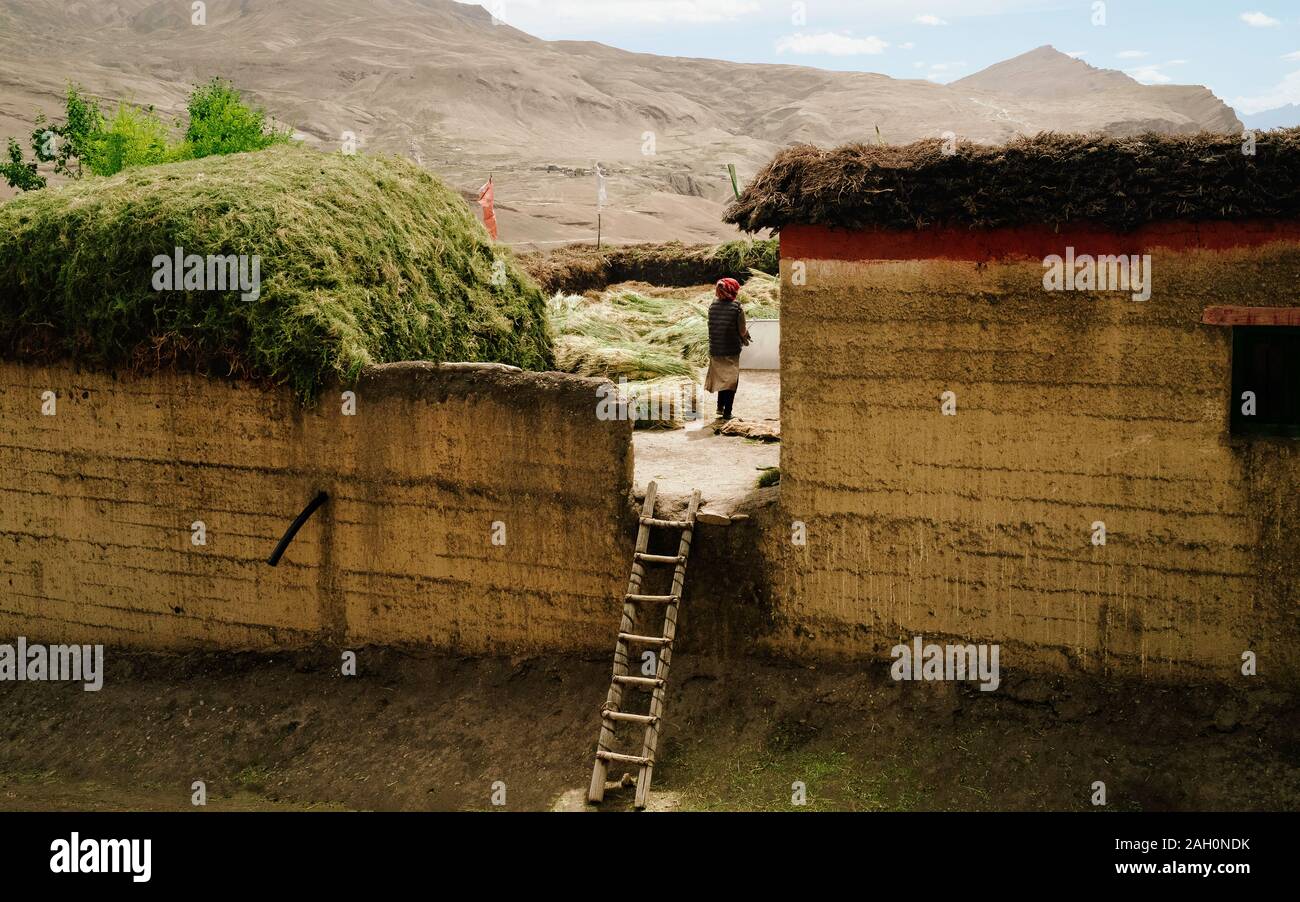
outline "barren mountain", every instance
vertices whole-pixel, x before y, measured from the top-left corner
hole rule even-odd
[[[597,191],[592,167],[599,163],[608,176],[603,231],[610,241],[734,238],[718,215],[731,190],[724,167],[734,161],[743,180],[784,145],[802,141],[831,144],[874,137],[877,126],[887,142],[902,142],[948,132],[984,142],[1047,129],[1128,134],[1145,129],[1172,132],[1241,130],[1234,112],[1203,87],[1143,86],[1122,73],[1096,69],[1045,46],[949,85],[869,74],[636,54],[593,43],[543,41],[494,20],[480,7],[430,0],[207,0],[205,24],[193,24],[189,0],[0,0],[0,138],[27,136],[37,109],[56,114],[68,80],[102,98],[154,105],[170,117],[180,115],[192,84],[223,75],[314,145],[337,149],[346,131],[355,134],[363,151],[408,154],[467,193],[494,173],[503,241],[519,244],[594,237]]]
[[[1242,115],[1241,119],[1247,128],[1262,130],[1277,128],[1288,128],[1300,125],[1300,104],[1292,103],[1258,113]]]

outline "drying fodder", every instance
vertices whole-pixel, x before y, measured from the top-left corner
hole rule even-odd
[[[756,481],[756,488],[764,488],[780,484],[781,473],[779,467],[772,467],[764,470],[759,476]]]
[[[778,276],[754,270],[750,272],[750,277],[742,287],[737,298],[749,319],[779,319],[780,303],[780,281]]]
[[[555,347],[556,364],[561,371],[591,376],[642,381],[675,376],[696,377],[698,369],[707,365],[709,357],[708,310],[715,296],[712,287],[691,293],[681,292],[654,293],[617,286],[594,298],[557,293],[549,303],[550,327],[556,336]],[[776,319],[779,315],[779,284],[777,278],[755,271],[742,289],[741,298],[748,317]]]
[[[581,335],[562,335],[555,341],[556,366],[562,372],[632,381],[652,380],[667,375],[694,377],[694,368],[690,363],[670,352],[635,343],[617,344],[603,342]]]
[[[626,282],[644,282],[660,286],[691,286],[714,282],[725,277],[741,279],[752,269],[774,274],[779,271],[779,248],[776,240],[739,240],[717,245],[686,246],[680,243],[631,245],[596,248],[590,245],[575,244],[544,252],[520,255],[519,262],[547,292],[582,293]]]
[[[670,323],[647,334],[646,340],[659,346],[670,348],[677,354],[697,367],[707,366],[709,355],[709,345],[707,315],[707,304],[703,308],[692,304]]]
[[[548,308],[551,327],[556,336],[578,336],[609,344],[622,344],[636,341],[637,334],[623,319],[616,308],[609,304],[595,303],[582,296],[557,294],[551,300]],[[559,359],[557,350],[557,363],[563,371],[573,372],[564,368]]]
[[[1002,227],[1089,222],[1124,231],[1155,221],[1298,217],[1300,213],[1300,127],[1259,133],[1253,155],[1244,153],[1240,135],[1146,135],[1119,138],[1046,133],[994,147],[963,142],[953,148],[937,138],[900,146],[857,143],[827,151],[805,144],[780,152],[727,210],[725,220],[753,232],[797,223],[855,229],[876,228],[917,229],[936,226]]]
[[[694,377],[694,366],[669,346],[649,340],[648,335],[657,324],[675,315],[676,303],[670,299],[652,297],[628,290],[609,291],[596,300],[574,295],[555,295],[549,305],[551,328],[555,335],[555,361],[558,369],[565,372],[633,381],[653,380],[665,376]]]
[[[656,344],[676,348],[682,356],[701,367],[709,363],[708,309],[715,297],[713,289],[708,289],[683,302],[671,322],[647,334],[645,339]],[[737,297],[748,319],[778,319],[780,310],[779,278],[753,269]]]
[[[619,386],[620,398],[626,405],[628,416],[633,422],[635,429],[681,429],[687,421],[694,420],[700,416],[700,385],[693,375],[687,378],[670,377],[640,382],[630,382]]]
[[[27,194],[0,206],[0,354],[22,359],[70,358],[92,366],[145,371],[165,366],[286,383],[308,400],[331,378],[351,379],[364,365],[405,360],[502,362],[532,369],[549,369],[553,361],[544,295],[509,258],[496,253],[465,202],[425,171],[400,159],[318,153],[301,147],[277,147],[270,150],[129,170],[115,176]],[[245,255],[260,258],[260,295],[243,301],[240,290],[154,290],[155,256],[172,256],[178,247],[188,255]]]

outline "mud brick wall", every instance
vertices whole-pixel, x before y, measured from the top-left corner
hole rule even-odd
[[[782,234],[782,520],[767,549],[780,568],[772,645],[802,654],[884,654],[896,642],[919,634],[1003,643],[1002,665],[1128,671],[1148,677],[1239,679],[1242,651],[1257,652],[1261,677],[1294,681],[1300,674],[1300,441],[1229,436],[1231,329],[1200,324],[1203,308],[1221,304],[1300,306],[1300,245],[1288,243],[1215,251],[1151,248],[1155,290],[1145,304],[1116,293],[1044,292],[1042,260],[817,260],[821,235],[792,228]],[[941,416],[940,396],[955,392],[958,415]],[[806,523],[807,546],[792,544],[791,523]],[[1092,544],[1093,521],[1106,523],[1106,546]],[[1069,237],[1049,241],[1062,253]]]
[[[0,635],[154,648],[210,647],[269,649],[319,642],[424,644],[463,653],[579,648],[609,650],[631,553],[626,520],[631,477],[630,423],[597,421],[595,380],[492,368],[440,368],[425,364],[396,364],[365,370],[356,388],[356,415],[343,416],[340,390],[325,393],[316,409],[304,411],[289,392],[175,374],[132,378],[0,363]],[[307,523],[275,569],[264,562],[293,518],[322,489],[331,499]],[[42,416],[42,393],[57,394],[57,414]],[[193,544],[193,522],[205,523],[206,545]],[[505,545],[493,545],[493,524],[505,526]]]

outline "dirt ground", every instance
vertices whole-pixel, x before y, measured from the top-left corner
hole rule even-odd
[[[764,469],[780,465],[780,444],[733,436],[716,435],[712,427],[717,414],[716,395],[702,392],[702,418],[676,430],[641,430],[634,433],[635,493],[642,497],[649,481],[657,481],[661,496],[688,496],[695,487],[701,490],[704,509],[726,513],[755,491],[758,477]],[[743,371],[733,413],[738,420],[762,423],[780,423],[780,374],[775,371]]]
[[[574,791],[586,786],[609,669],[608,661],[559,658],[457,660],[423,653],[362,649],[359,676],[340,676],[337,651],[274,655],[112,655],[103,691],[93,694],[68,684],[8,683],[0,693],[0,808],[11,810],[189,809],[192,781],[206,781],[210,810],[299,809],[493,810],[494,783],[505,784],[505,810],[573,809]],[[1292,697],[1262,689],[1159,688],[1079,678],[1047,680],[1007,673],[998,692],[984,693],[965,685],[893,682],[885,662],[812,668],[753,658],[712,660],[683,655],[675,663],[656,779],[660,807],[669,810],[788,810],[795,782],[805,783],[809,810],[1089,810],[1093,781],[1106,782],[1109,810],[1244,809],[1300,809],[1300,707]],[[637,751],[640,734],[629,730],[623,750]],[[626,810],[629,790],[607,807]]]

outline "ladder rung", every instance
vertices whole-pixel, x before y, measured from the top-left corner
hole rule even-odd
[[[605,760],[638,765],[639,766],[653,765],[652,759],[643,757],[599,750],[597,750],[597,757]]]
[[[628,685],[646,688],[656,688],[664,685],[664,680],[657,678],[637,677],[631,676],[613,676],[613,682],[624,685]]]
[[[685,557],[680,555],[660,555],[637,552],[635,555],[636,560],[650,563],[669,564],[676,564],[685,562]]]
[[[636,644],[645,645],[665,646],[671,644],[671,640],[664,637],[644,636],[620,632],[618,635],[618,639],[625,642],[631,642]]]
[[[649,517],[640,517],[640,523],[648,526],[675,529],[685,529],[692,528],[694,524],[690,521],[674,520],[666,520]]]
[[[651,595],[629,594],[625,596],[625,601],[648,603],[674,604],[679,601],[679,597],[675,595]]]
[[[645,724],[649,724],[657,722],[658,718],[651,715],[646,715],[616,711],[606,709],[602,711],[602,716],[612,720],[623,721]]]

